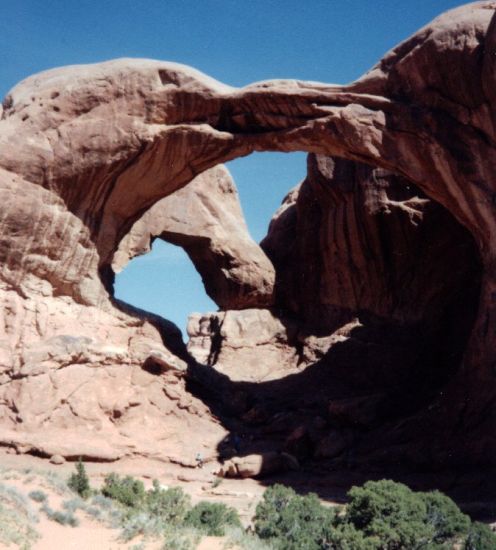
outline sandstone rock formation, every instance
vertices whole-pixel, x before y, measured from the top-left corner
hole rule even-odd
[[[477,254],[472,238],[443,207],[429,199],[411,182],[390,172],[355,162],[318,155],[310,155],[308,159],[308,175],[304,182],[289,194],[272,220],[268,234],[262,244],[277,267],[279,303],[300,317],[315,330],[328,332],[325,326],[325,318],[335,323],[338,317],[350,321],[357,311],[367,311],[381,317],[409,323],[442,314],[447,302],[460,287],[466,289],[476,274]]]
[[[259,382],[279,378],[292,372],[298,372],[298,355],[294,347],[297,327],[295,323],[288,320],[281,320],[269,309],[246,309],[239,311],[230,310],[207,314],[194,314],[189,317],[187,330],[189,338],[188,351],[200,363],[215,367],[218,372],[228,375],[231,380]]]
[[[480,283],[480,262],[473,238],[443,207],[427,198],[413,183],[389,172],[356,162],[310,154],[306,180],[289,194],[274,217],[262,245],[275,265],[278,279],[276,306],[300,320],[299,339],[303,344],[302,354],[307,362],[323,357],[340,336],[355,336],[355,340],[378,344],[382,340],[387,353],[357,352],[361,358],[367,355],[367,361],[353,374],[355,382],[368,376],[381,387],[411,371],[419,379],[419,363],[424,371],[422,378],[442,377],[443,368],[448,370],[458,363],[474,319]],[[388,332],[401,341],[395,344]],[[351,380],[350,370],[342,375]],[[404,357],[405,349],[410,349],[408,357]]]
[[[119,272],[131,257],[149,252],[151,248],[151,241],[157,237],[184,248],[202,277],[207,293],[221,309],[238,309],[254,307],[266,307],[271,305],[275,274],[273,266],[260,248],[250,237],[242,212],[236,187],[227,169],[219,165],[199,175],[186,187],[159,201],[138,220],[121,242],[112,262],[113,271]]]
[[[376,441],[375,429],[382,430],[391,418],[403,417],[431,403],[458,369],[476,312],[481,268],[473,238],[442,206],[426,198],[414,184],[387,171],[344,159],[310,155],[306,180],[289,193],[271,223],[269,232],[262,244],[276,267],[276,303],[274,309],[232,311],[190,316],[188,351],[201,363],[214,366],[217,371],[240,383],[233,395],[230,411],[239,414],[248,425],[262,424],[275,435],[289,433],[284,447],[301,458],[333,458],[349,452],[350,444],[369,457]],[[328,411],[318,430],[310,427],[321,410]],[[281,431],[281,415],[289,415],[296,407],[300,418],[286,419]],[[368,432],[358,440],[349,437],[349,429]],[[352,386],[340,391],[342,383]]]
[[[443,14],[386,55],[367,75],[347,86],[290,81],[268,81],[235,90],[182,65],[145,60],[123,60],[51,70],[24,80],[5,97],[0,123],[0,300],[3,305],[0,320],[0,411],[2,444],[48,454],[100,456],[108,459],[130,451],[146,417],[183,456],[191,456],[184,429],[169,430],[176,421],[200,428],[207,448],[224,430],[180,382],[173,415],[170,406],[171,372],[202,373],[172,356],[167,346],[189,361],[172,328],[153,317],[124,308],[112,299],[112,261],[122,239],[146,210],[216,164],[259,150],[302,151],[348,159],[390,171],[419,188],[424,195],[390,196],[396,187],[388,182],[385,198],[380,183],[371,194],[350,183],[360,198],[378,196],[376,204],[391,210],[391,227],[408,227],[404,220],[418,220],[426,196],[444,207],[431,215],[455,228],[470,266],[451,279],[449,287],[458,293],[467,281],[470,295],[481,281],[478,307],[468,341],[458,338],[462,363],[436,398],[411,411],[411,421],[391,417],[371,439],[380,449],[379,461],[406,457],[425,462],[495,464],[495,377],[493,353],[496,331],[496,217],[495,213],[496,173],[496,34],[495,1],[482,1]],[[461,307],[447,290],[431,293],[431,272],[420,274],[412,255],[399,261],[355,248],[364,244],[390,251],[425,245],[427,238],[412,234],[391,238],[380,233],[381,222],[352,219],[368,210],[338,189],[328,202],[342,218],[326,233],[337,240],[353,238],[335,249],[337,262],[344,258],[361,263],[341,271],[325,262],[315,266],[307,290],[319,281],[325,283],[314,302],[325,315],[315,320],[295,292],[291,273],[282,277],[278,299],[309,322],[310,339],[330,338],[330,330],[340,325],[329,312],[336,310],[346,320],[345,340],[361,320],[348,315],[355,308],[394,323],[419,319],[434,338],[448,306]],[[437,250],[459,241],[443,228],[433,236]],[[119,380],[119,403],[96,390]],[[455,253],[424,251],[437,264],[454,261]],[[88,445],[55,435],[69,429],[81,431]],[[328,344],[304,339],[298,349],[325,350]],[[148,437],[141,445],[148,454],[161,453]],[[432,270],[436,288],[450,268]],[[446,216],[445,211],[471,235],[477,251],[476,255],[468,237]],[[368,268],[371,285],[359,285],[357,279]],[[369,238],[349,233],[349,228],[368,230]],[[33,410],[42,382],[44,402]],[[98,434],[102,435],[102,452],[92,448]],[[402,283],[412,273],[419,286]],[[332,173],[318,168],[326,180],[333,181]],[[374,348],[370,338],[364,340],[366,352]],[[272,253],[273,260],[284,262],[284,254]],[[88,407],[87,391],[96,394]],[[321,259],[335,259],[331,249]],[[344,164],[344,171],[363,170]],[[62,440],[66,449],[51,444]],[[136,391],[142,398],[135,407]]]

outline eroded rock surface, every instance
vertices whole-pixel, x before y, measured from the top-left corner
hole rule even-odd
[[[239,311],[230,311],[202,314],[194,314],[189,317],[187,330],[189,338],[188,351],[200,363],[215,367],[217,371],[228,376],[233,381],[242,380],[256,382],[278,378],[300,370],[298,366],[298,354],[294,347],[297,325],[292,321],[278,318],[273,312],[267,309],[246,309]]]
[[[388,171],[351,161],[319,155],[309,155],[308,174],[304,182],[289,194],[274,217],[262,245],[277,266],[279,303],[305,320],[307,325],[317,331],[325,331],[326,318],[332,326],[339,318],[348,321],[360,311],[404,323],[420,321],[439,316],[447,309],[454,294],[463,288],[466,293],[477,274],[478,255],[473,238],[443,207],[431,200],[411,182]]]
[[[190,316],[188,350],[199,362],[211,365],[234,380],[257,382],[288,376],[317,361],[328,362],[333,373],[350,382],[380,389],[395,387],[406,380],[411,389],[421,380],[422,390],[434,393],[459,364],[476,311],[481,268],[475,243],[469,233],[439,204],[429,199],[412,183],[387,171],[344,159],[309,155],[307,179],[288,194],[272,221],[262,245],[277,268],[276,303],[274,309],[252,309]]]
[[[56,430],[101,434],[107,443],[105,457],[119,455],[123,436],[130,443],[142,432],[143,418],[154,418],[169,443],[189,456],[189,430],[166,431],[180,417],[183,425],[200,425],[207,447],[223,430],[205,409],[199,416],[184,406],[131,405],[120,418],[120,432],[107,402],[89,411],[66,406],[71,399],[85,404],[88,374],[124,384],[121,394],[130,396],[137,392],[133,372],[145,373],[164,396],[169,386],[162,364],[143,372],[154,350],[166,358],[173,347],[187,359],[175,335],[170,342],[159,320],[119,306],[111,297],[113,273],[111,263],[121,241],[144,212],[212,166],[256,150],[305,151],[326,157],[335,156],[389,170],[418,187],[425,194],[417,199],[376,194],[391,211],[392,226],[406,227],[418,218],[425,196],[437,202],[471,234],[481,261],[479,307],[468,344],[460,337],[462,365],[437,398],[414,411],[410,423],[390,416],[375,442],[378,460],[400,460],[406,456],[426,462],[494,464],[496,415],[493,349],[496,341],[496,219],[494,198],[496,191],[496,56],[496,3],[484,0],[445,13],[387,54],[367,75],[347,87],[295,81],[268,81],[236,90],[187,67],[157,61],[124,59],[99,64],[56,69],[28,78],[13,89],[4,100],[0,123],[0,300],[3,305],[0,322],[0,362],[3,382],[0,391],[1,443],[39,450],[39,439],[54,440]],[[313,324],[308,338],[329,338],[329,309],[343,313],[351,328],[357,321],[348,317],[349,309],[364,308],[370,315],[391,321],[435,321],[435,309],[448,308],[448,294],[430,293],[432,277],[419,274],[415,263],[375,255],[376,249],[396,251],[396,240],[376,232],[372,223],[352,219],[365,211],[344,192],[335,211],[343,216],[327,234],[336,239],[336,264],[315,264],[309,282],[295,290],[289,273],[276,282],[284,292],[276,297]],[[82,449],[82,437],[72,442],[58,435],[57,440],[67,442],[64,450],[45,445],[47,454],[93,455],[93,449]],[[314,320],[299,299],[318,281],[324,284],[311,303],[326,314]],[[38,382],[45,381],[50,403],[31,415]],[[64,374],[81,369],[80,385],[66,395]],[[72,347],[58,354],[62,337],[78,343],[82,364]],[[33,347],[55,346],[54,356],[30,354]],[[367,361],[377,348],[368,336],[362,339]],[[425,242],[413,233],[397,240],[404,246]],[[403,284],[409,267],[424,287]],[[367,228],[371,241],[349,232],[349,228]],[[345,259],[360,262],[342,271],[333,267]],[[358,276],[369,268],[370,285],[359,285]],[[450,251],[436,256],[435,263],[451,262]],[[182,386],[180,399],[193,399]],[[460,284],[467,273],[450,278]],[[371,250],[355,250],[368,242]],[[335,258],[329,250],[320,259]],[[393,348],[402,339],[392,335]],[[141,419],[132,430],[134,414]],[[326,348],[321,340],[312,349]],[[369,196],[356,188],[355,196]],[[334,284],[343,292],[337,297]]]
[[[460,362],[475,315],[480,287],[480,262],[474,239],[443,207],[428,198],[411,182],[387,171],[344,159],[309,155],[307,179],[289,194],[274,217],[262,246],[274,263],[277,272],[276,305],[298,318],[304,358],[307,362],[322,358],[334,344],[343,340],[340,335],[364,342],[362,351],[348,351],[368,360],[355,372],[363,379],[369,377],[386,387],[399,373],[416,372],[416,377],[441,376],[442,368],[451,369]],[[384,347],[384,353],[374,354],[371,345]]]

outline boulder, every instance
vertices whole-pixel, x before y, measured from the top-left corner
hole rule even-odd
[[[217,473],[220,477],[239,478],[255,478],[295,469],[299,469],[299,463],[295,457],[287,453],[270,452],[266,452],[261,454],[253,454],[241,457],[235,457],[225,462]]]

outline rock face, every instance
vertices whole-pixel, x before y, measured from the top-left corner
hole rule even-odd
[[[106,459],[131,452],[146,417],[181,456],[190,456],[189,431],[168,428],[176,422],[198,427],[208,448],[224,430],[180,382],[172,413],[168,364],[178,373],[193,367],[172,326],[116,303],[112,297],[112,261],[121,241],[148,209],[210,167],[256,150],[303,151],[313,153],[318,186],[334,185],[341,168],[348,175],[353,197],[341,188],[327,194],[326,204],[335,210],[334,226],[322,229],[335,249],[325,250],[312,241],[311,272],[302,288],[295,286],[295,270],[276,274],[276,301],[303,319],[310,332],[299,339],[299,355],[329,349],[325,338],[354,336],[365,315],[349,318],[354,310],[364,311],[375,327],[381,317],[387,326],[418,321],[432,339],[451,315],[448,338],[439,350],[458,340],[455,356],[463,356],[461,367],[451,375],[440,396],[423,408],[419,403],[410,423],[403,419],[399,431],[392,418],[374,444],[412,448],[426,461],[495,464],[496,444],[493,435],[496,424],[494,350],[496,334],[496,151],[496,33],[495,2],[485,0],[445,13],[387,54],[368,74],[346,87],[293,81],[268,81],[236,90],[185,66],[148,60],[123,60],[51,70],[24,80],[5,97],[0,122],[0,348],[2,444],[48,454],[99,456]],[[359,183],[369,172],[357,165],[330,163],[323,157],[340,157],[393,172],[423,192],[404,195],[385,173],[374,172],[380,180],[370,193]],[[478,307],[468,340],[456,337],[458,315],[476,301],[462,296],[460,304],[450,292],[476,294],[480,284]],[[391,237],[380,232],[409,227],[421,217],[433,235],[432,251],[426,244],[430,237],[412,232]],[[445,248],[462,242],[460,271],[435,266],[460,260],[458,254]],[[107,380],[121,384],[119,397],[98,394]],[[291,257],[265,243],[277,267]],[[296,226],[309,234],[322,235],[311,218]],[[76,429],[87,436],[72,441],[55,432]],[[95,433],[102,435],[102,452],[80,442],[96,441]],[[158,453],[155,431],[148,441],[147,454]],[[401,358],[401,332],[390,339]],[[409,249],[409,257],[397,258],[383,255]],[[373,338],[363,338],[365,352],[374,349]],[[441,205],[428,214],[426,197]],[[419,256],[434,264],[420,271]],[[375,208],[386,209],[378,216],[366,218]],[[35,398],[45,383],[39,410]],[[171,349],[190,363],[172,358]],[[465,336],[470,315],[459,330]],[[342,335],[330,331],[345,323]],[[366,270],[370,284],[359,283]],[[390,210],[387,224],[378,220]],[[87,403],[88,389],[93,394],[91,407]],[[445,274],[450,282],[439,290]],[[318,294],[309,298],[310,290],[319,287]],[[367,238],[352,231],[367,230]],[[134,407],[136,392],[143,399]],[[64,440],[64,449],[51,444]],[[207,262],[204,249],[197,257]],[[344,259],[353,265],[337,267]],[[435,228],[439,219],[445,229]]]
[[[375,355],[372,350],[357,352],[360,357],[367,356],[367,365],[362,364],[356,373],[361,381],[369,375],[381,387],[410,371],[418,378],[420,366],[433,379],[459,363],[474,319],[480,287],[480,262],[474,239],[443,207],[427,198],[414,184],[385,170],[346,160],[310,154],[307,179],[288,195],[271,222],[269,233],[261,244],[277,268],[276,305],[299,320],[300,326],[298,339],[304,343],[303,356],[307,362],[323,357],[341,334],[354,335],[365,344],[374,344],[376,351],[381,340],[385,349]],[[344,374],[350,381],[351,372]],[[405,359],[405,349],[410,350]]]
[[[217,371],[228,376],[233,381],[243,380],[257,382],[279,378],[292,372],[298,372],[298,354],[295,348],[296,324],[286,319],[280,319],[269,309],[247,309],[239,311],[232,310],[206,314],[194,314],[189,317],[187,330],[189,338],[188,351],[200,363],[215,367]]]
[[[199,175],[186,187],[159,201],[138,220],[120,244],[112,263],[113,270],[119,272],[131,257],[149,252],[151,248],[151,241],[157,237],[184,248],[202,277],[206,291],[221,309],[240,309],[254,307],[266,307],[272,304],[275,274],[273,266],[260,248],[250,237],[242,212],[237,191],[231,176],[224,166],[219,165]]]
[[[268,235],[261,243],[277,267],[279,304],[300,317],[315,331],[328,331],[325,320],[329,318],[330,330],[337,319],[350,320],[360,311],[403,322],[414,322],[437,316],[447,309],[449,300],[461,288],[465,293],[477,273],[478,254],[473,239],[444,208],[429,199],[411,182],[388,171],[351,161],[311,154],[308,159],[308,175],[304,182],[289,194],[272,220]]]

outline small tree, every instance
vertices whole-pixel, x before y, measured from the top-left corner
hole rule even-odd
[[[69,478],[68,483],[69,488],[75,492],[84,499],[86,499],[91,495],[91,490],[89,480],[85,468],[81,458],[80,457],[76,465],[76,472],[71,474]]]
[[[101,491],[103,495],[117,501],[130,508],[138,508],[143,505],[146,495],[145,489],[142,482],[130,476],[126,476],[122,479],[118,474],[112,473],[105,477]]]
[[[371,540],[376,538],[386,550],[402,550],[407,548],[432,549],[450,548],[463,539],[470,526],[470,518],[461,512],[457,505],[447,496],[437,491],[427,493],[411,491],[406,485],[388,480],[368,481],[361,487],[353,487],[348,493],[350,500],[344,519]]]
[[[262,500],[257,504],[254,520],[255,533],[262,539],[278,538],[281,534],[281,530],[280,525],[282,512],[296,496],[295,492],[292,488],[279,484],[275,484],[267,489],[264,493]]]
[[[397,550],[405,548],[415,548],[420,541],[430,541],[434,535],[434,528],[426,522],[427,509],[426,505],[419,496],[404,485],[390,480],[368,481],[362,487],[353,487],[348,493],[350,500],[346,510],[346,520],[368,537],[377,537],[388,550]]]
[[[312,493],[303,496],[297,495],[293,489],[277,484],[266,490],[261,501],[257,506],[254,521],[255,532],[262,539],[267,539],[272,547],[278,550],[319,550],[323,548],[333,548],[326,543],[335,515],[333,510],[322,506],[317,496]]]
[[[146,493],[145,509],[151,515],[160,519],[170,525],[177,525],[182,523],[191,507],[190,502],[190,497],[179,487],[175,487],[164,489],[160,488],[158,481],[154,479],[153,484],[153,489]]]

